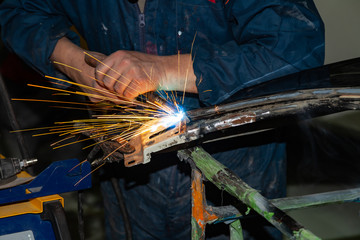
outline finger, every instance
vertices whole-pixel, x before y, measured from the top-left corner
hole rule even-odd
[[[93,80],[92,85],[93,90],[85,89],[83,90],[86,91],[89,95],[88,94],[89,99],[93,102],[106,101],[111,101],[115,102],[119,100],[116,95],[112,93],[105,88],[101,86],[95,81],[94,82]]]
[[[86,63],[90,66],[94,68],[96,68],[97,64],[98,66],[98,61],[95,61],[97,60],[93,58],[88,55],[85,55],[84,59]]]
[[[110,70],[111,69],[106,69],[108,70],[104,72],[100,70],[97,70],[98,77],[97,78],[100,84],[107,88],[110,91],[115,92],[114,87],[114,86],[116,83],[121,81],[122,75]]]
[[[88,96],[91,102],[99,102],[105,100],[103,99],[108,97],[106,96],[111,93],[108,93],[107,89],[106,89],[99,85],[94,81],[92,85],[92,87],[95,89],[92,91],[87,90],[86,92],[90,94]]]
[[[144,76],[143,72],[138,69],[140,68],[132,68],[127,72],[125,81],[126,80],[125,84],[123,84],[119,85],[115,87],[119,87],[120,91],[123,95],[124,97],[132,99],[138,96],[144,89],[143,83],[146,76]]]
[[[111,55],[100,64],[98,66],[97,64],[95,76],[103,86],[108,88],[110,90],[114,91],[114,84],[117,82],[121,81],[126,80],[125,74],[124,73],[128,72],[131,67],[131,65],[127,63],[128,61],[124,64],[122,59],[118,58],[114,58],[115,55]]]
[[[141,94],[141,91],[135,91],[132,89],[126,88],[123,95],[124,97],[130,99],[134,99]]]
[[[133,99],[142,94],[147,92],[154,91],[156,90],[153,83],[149,82],[147,78],[141,77],[143,78],[137,78],[137,80],[136,81],[132,81],[127,87],[124,92],[124,97],[128,98]]]

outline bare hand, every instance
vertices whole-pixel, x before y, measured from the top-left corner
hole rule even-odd
[[[166,77],[166,69],[164,69],[166,64],[162,62],[162,57],[158,56],[141,53],[139,52],[118,50],[104,59],[101,64],[98,64],[95,71],[95,75],[99,85],[109,90],[117,93],[121,96],[127,98],[132,99],[143,93],[156,90],[162,83]]]
[[[74,84],[81,88],[85,92],[87,93],[90,100],[94,102],[102,101],[103,100],[107,100],[116,102],[118,100],[116,95],[112,93],[107,89],[99,84],[95,79],[94,68],[85,63],[84,58],[84,50],[73,43],[65,37],[59,39],[51,56],[51,60],[54,62],[54,66],[59,70],[65,74],[70,78],[75,81]],[[100,58],[101,57],[105,58],[105,55],[95,52],[90,52],[91,55],[94,55]]]
[[[101,53],[93,52],[87,52],[94,56],[104,64],[98,64],[95,69],[90,65],[84,61],[84,50],[74,44],[64,36],[58,42],[50,59],[71,66],[71,68],[60,65],[56,65],[57,68],[75,81],[78,86],[82,88],[84,92],[88,93],[91,101],[95,101],[107,100],[115,102],[128,98],[132,99],[143,93],[159,89],[173,91],[181,91],[197,93],[197,89],[195,83],[196,78],[193,71],[191,57],[189,54],[185,54],[166,56],[158,56],[141,53],[139,52],[119,50],[107,57]],[[76,72],[73,68],[81,70]]]

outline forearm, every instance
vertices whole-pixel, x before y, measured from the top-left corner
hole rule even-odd
[[[29,65],[38,71],[45,75],[57,76],[58,73],[49,60],[55,46],[60,36],[65,36],[74,42],[78,42],[78,35],[69,29],[71,25],[68,18],[61,13],[62,9],[58,7],[62,4],[58,4],[57,1],[49,0],[24,0],[20,1],[8,0],[2,3],[0,7],[0,21],[4,44],[8,47],[20,57]]]
[[[79,78],[81,76],[88,75],[94,78],[94,69],[86,64],[84,60],[84,50],[73,43],[65,37],[59,39],[51,56],[51,60],[52,60],[55,67],[62,72],[75,81],[80,81]],[[89,80],[91,79],[89,76]]]
[[[160,90],[165,90],[182,91],[192,93],[198,93],[196,85],[196,77],[194,73],[193,66],[193,62],[190,54],[180,54],[178,55],[166,56],[162,57],[162,63],[165,67],[166,77],[162,81],[159,86]]]
[[[116,102],[120,96],[110,92],[106,89],[99,85],[95,78],[95,68],[94,68],[86,63],[84,58],[85,54],[83,49],[78,46],[65,37],[62,37],[57,43],[51,56],[51,60],[52,60],[55,67],[77,83],[76,85],[80,87],[85,92],[89,94],[89,99],[92,101],[97,102],[105,99],[110,100]],[[93,54],[102,55],[99,53],[95,53]]]

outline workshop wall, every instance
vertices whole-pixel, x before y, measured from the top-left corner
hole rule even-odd
[[[360,20],[360,0],[314,0],[315,3],[325,24],[326,54],[325,63],[331,63],[352,58],[360,57],[360,26],[359,28]]]
[[[315,0],[314,1],[325,24],[325,64],[327,64],[349,59],[360,57],[360,0]],[[322,207],[306,209],[292,212],[289,214],[317,235],[328,240],[351,240],[360,239],[360,207],[359,203],[350,203],[346,204],[332,205]],[[360,143],[360,115],[359,111],[348,111],[343,113],[320,118],[311,122],[312,126],[319,131],[334,133],[331,137],[338,137],[339,142],[334,145],[334,150],[340,148],[337,156],[348,158],[348,153],[344,151],[351,145],[355,146],[351,153],[354,156],[345,160],[357,165],[359,155],[358,144],[353,143]],[[350,172],[359,168],[346,169],[345,164],[339,168],[337,168],[338,180],[331,183],[323,181],[319,183],[321,177],[324,177],[324,172],[320,173],[320,169],[330,165],[326,158],[322,160],[323,164],[315,163],[319,165],[314,167],[314,163],[309,163],[315,159],[308,159],[308,165],[318,169],[318,178],[313,181],[304,182],[300,181],[296,183],[292,182],[288,183],[288,196],[307,194],[355,187],[359,184],[351,186],[344,182],[345,176],[351,178]],[[329,141],[330,135],[321,141],[317,140],[318,145]],[[310,172],[311,170],[303,165],[302,171]],[[337,170],[328,168],[325,172],[329,173]],[[353,174],[355,178],[360,174]],[[349,141],[352,143],[344,146]],[[314,134],[314,130],[310,133]]]

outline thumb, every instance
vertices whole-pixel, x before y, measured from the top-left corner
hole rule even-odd
[[[106,55],[102,54],[103,53],[93,52],[87,52],[86,54],[85,52],[84,60],[88,65],[94,68],[96,68],[98,64],[106,58]]]

